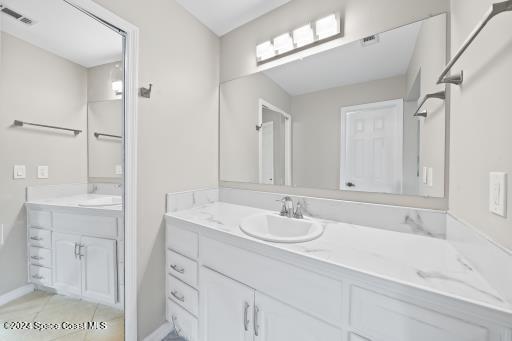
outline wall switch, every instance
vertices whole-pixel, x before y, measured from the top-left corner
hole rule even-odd
[[[506,217],[507,195],[507,174],[503,172],[490,172],[489,201],[489,211],[500,216]]]
[[[422,178],[424,184],[427,184],[428,178],[428,171],[427,167],[423,167]]]
[[[25,165],[14,165],[13,174],[14,179],[25,179],[26,177],[26,169]]]
[[[433,185],[433,169],[434,168],[430,167],[428,169],[427,179],[427,183],[429,187],[432,187]]]
[[[48,166],[38,166],[37,171],[37,177],[40,179],[48,179],[49,175],[49,170]]]
[[[123,174],[123,170],[122,165],[116,165],[115,168],[115,174],[117,175],[121,175]]]

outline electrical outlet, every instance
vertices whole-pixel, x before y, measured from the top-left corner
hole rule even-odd
[[[14,165],[13,171],[13,175],[14,179],[25,179],[26,177],[26,169],[25,165]]]
[[[115,168],[115,174],[117,175],[121,175],[123,174],[123,170],[122,165],[116,165]]]
[[[40,179],[48,179],[49,175],[49,170],[48,166],[38,166],[37,171],[37,177]]]
[[[503,217],[506,217],[507,197],[507,174],[503,172],[490,172],[489,191],[489,208],[490,212]]]

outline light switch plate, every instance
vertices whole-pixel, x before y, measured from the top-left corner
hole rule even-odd
[[[429,187],[432,187],[433,185],[433,169],[434,168],[430,167],[428,169],[427,179],[427,183]]]
[[[123,174],[123,170],[122,165],[116,165],[115,168],[115,174],[117,175],[121,175]]]
[[[49,175],[49,170],[48,166],[38,166],[37,171],[37,177],[40,179],[48,179]]]
[[[490,212],[503,217],[506,217],[507,197],[507,174],[503,172],[490,172],[489,198],[489,208]]]
[[[428,178],[428,171],[427,167],[423,167],[422,179],[424,184],[427,184]]]
[[[13,175],[14,179],[25,179],[26,177],[26,169],[25,165],[14,165],[13,171]]]

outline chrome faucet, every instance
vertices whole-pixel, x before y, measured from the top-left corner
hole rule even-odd
[[[303,216],[301,208],[301,204],[298,202],[295,211],[294,208],[292,197],[286,196],[281,199],[276,201],[282,202],[282,205],[280,213],[281,216],[285,216],[289,218],[303,219]]]
[[[286,196],[279,200],[276,200],[282,203],[282,205],[280,213],[281,216],[285,216],[291,218],[293,214],[293,201],[290,196]]]

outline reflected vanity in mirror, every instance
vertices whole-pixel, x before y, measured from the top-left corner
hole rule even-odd
[[[446,64],[446,14],[441,14],[427,19],[351,42],[343,42],[328,50],[314,54],[302,55],[287,63],[271,67],[261,66],[258,73],[222,83],[220,89],[220,177],[222,181],[291,186],[305,188],[373,192],[434,197],[444,197],[445,159],[445,127],[446,117],[444,98],[445,85],[436,85],[436,77]]]

